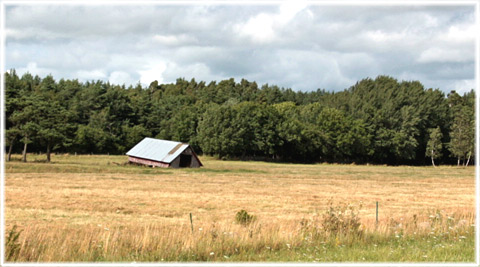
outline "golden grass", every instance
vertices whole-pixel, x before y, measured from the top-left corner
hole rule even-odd
[[[442,225],[445,229],[472,225],[474,218],[475,196],[474,168],[443,166],[437,168],[401,166],[397,167],[318,164],[313,165],[228,161],[220,161],[207,157],[200,157],[205,167],[200,169],[163,169],[120,165],[126,161],[125,156],[86,156],[58,155],[52,157],[53,164],[37,162],[40,158],[29,154],[32,162],[24,163],[13,161],[5,164],[5,214],[7,230],[17,224],[22,231],[20,239],[22,259],[28,261],[70,261],[74,259],[96,260],[99,255],[85,256],[85,253],[100,253],[103,260],[115,260],[118,255],[123,259],[129,259],[129,253],[133,253],[132,260],[142,260],[138,251],[166,251],[166,247],[175,248],[171,255],[160,255],[166,260],[179,260],[179,255],[198,245],[199,239],[205,240],[195,251],[204,250],[204,256],[184,259],[220,260],[210,253],[219,246],[233,248],[225,244],[251,244],[252,246],[294,244],[302,241],[300,222],[304,219],[320,226],[318,220],[331,203],[350,203],[360,207],[359,216],[363,231],[378,231],[390,235],[395,227],[407,233],[432,231],[432,216],[444,216]],[[251,226],[245,227],[235,223],[235,213],[243,208],[258,218]],[[39,254],[32,251],[28,238],[51,244]],[[379,202],[379,225],[375,224],[375,201]],[[189,213],[193,214],[194,235],[190,230]],[[69,255],[61,251],[76,251],[84,256]],[[129,245],[133,251],[115,251]],[[449,215],[453,223],[446,223]]]

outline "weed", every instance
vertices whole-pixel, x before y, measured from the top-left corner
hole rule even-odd
[[[17,225],[14,225],[10,230],[7,237],[5,245],[5,255],[6,261],[15,261],[20,251],[20,245],[18,241],[20,234],[23,230],[17,231]]]
[[[237,223],[238,223],[245,226],[249,224],[253,221],[255,220],[255,216],[248,214],[248,212],[243,209],[236,213],[236,217],[235,218]]]
[[[321,224],[327,236],[348,235],[359,236],[362,234],[360,219],[358,215],[358,210],[362,207],[358,208],[352,205],[346,205],[332,206],[330,203],[329,207],[323,215]]]

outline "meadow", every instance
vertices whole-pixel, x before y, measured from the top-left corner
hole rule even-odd
[[[127,156],[75,155],[52,155],[52,163],[43,162],[45,155],[29,155],[29,162],[21,163],[19,154],[5,164],[5,194],[6,260],[17,262],[142,262],[213,261],[246,262],[256,261],[293,262],[473,262],[475,258],[475,182],[474,167],[441,166],[436,168],[430,167],[322,164],[293,164],[244,161],[222,161],[207,157],[200,157],[204,167],[197,169],[165,169],[125,164]],[[380,206],[376,223],[376,201]]]

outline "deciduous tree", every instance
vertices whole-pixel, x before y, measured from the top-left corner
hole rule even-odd
[[[442,133],[440,127],[435,128],[429,129],[429,139],[427,143],[426,152],[426,156],[427,156],[431,158],[432,166],[435,167],[435,163],[434,160],[439,158],[443,155],[441,154],[442,148]]]

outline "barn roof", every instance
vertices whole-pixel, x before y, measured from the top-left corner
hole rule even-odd
[[[170,163],[190,145],[179,142],[171,141],[149,138],[145,138],[126,153],[126,155],[140,158],[163,162]]]

